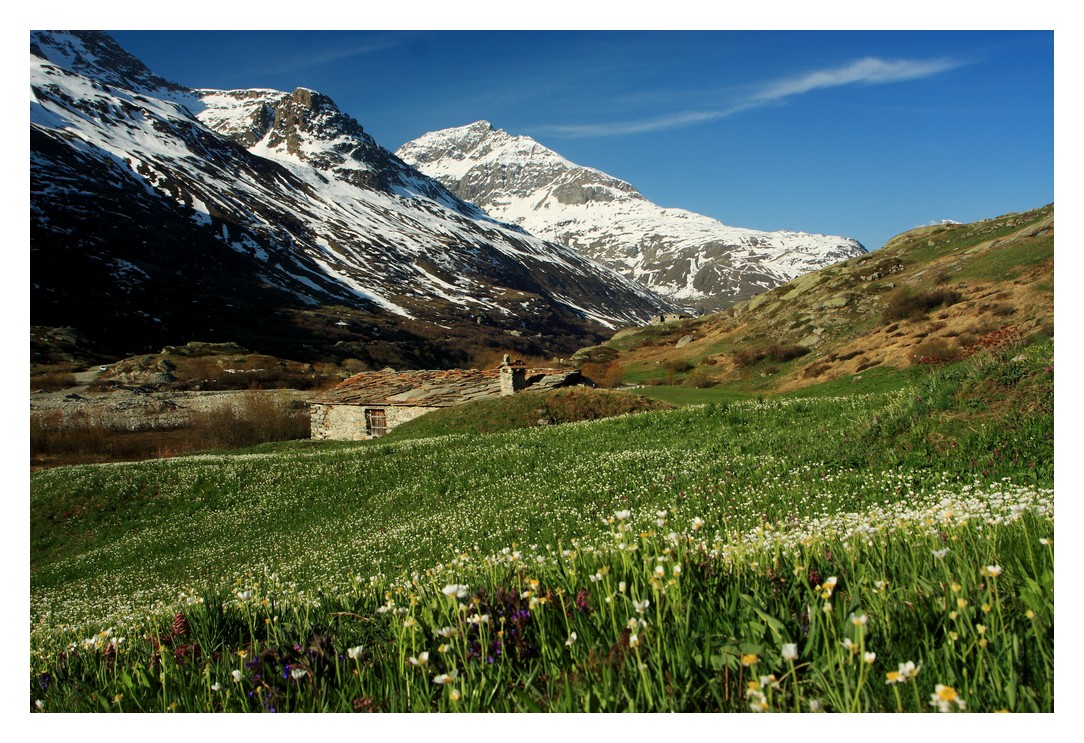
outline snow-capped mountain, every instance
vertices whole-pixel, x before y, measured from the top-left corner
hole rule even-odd
[[[862,245],[853,239],[788,231],[766,232],[727,226],[717,220],[685,210],[660,207],[644,198],[632,185],[594,169],[575,165],[527,136],[511,136],[484,120],[470,125],[430,133],[402,146],[397,153],[403,160],[444,184],[457,196],[478,205],[494,218],[514,222],[540,238],[560,242],[613,268],[677,303],[714,311],[829,264],[866,252]]]
[[[190,90],[160,78],[100,32],[37,32],[30,34],[32,322],[37,325],[72,325],[103,340],[114,333],[147,343],[180,342],[185,334],[207,340],[243,328],[258,337],[344,339],[344,325],[387,337],[393,325],[400,339],[454,335],[453,325],[528,336],[577,337],[640,321],[669,306],[643,287],[562,245],[535,238],[516,226],[498,222],[381,147],[327,97],[310,90]],[[298,315],[328,307],[347,308],[352,321],[332,323]]]

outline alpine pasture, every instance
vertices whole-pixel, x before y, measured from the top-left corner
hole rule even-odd
[[[1053,711],[1053,341],[1048,339],[908,372],[897,389],[860,394],[751,399],[485,435],[457,434],[397,441],[268,445],[245,451],[134,463],[62,467],[34,472],[31,479],[31,710],[52,711],[880,711],[931,712]]]

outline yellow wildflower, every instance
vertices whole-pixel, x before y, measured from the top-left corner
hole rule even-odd
[[[951,707],[954,703],[959,709],[966,709],[966,702],[961,698],[953,687],[937,684],[935,688],[935,692],[931,695],[929,704],[938,708],[939,712],[947,712],[951,711]]]

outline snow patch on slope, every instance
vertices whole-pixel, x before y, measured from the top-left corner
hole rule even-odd
[[[645,199],[632,185],[594,169],[578,166],[526,136],[512,136],[484,121],[431,133],[402,146],[396,154],[426,174],[437,179],[462,198],[477,204],[496,219],[516,223],[535,236],[559,243],[611,267],[630,278],[675,301],[693,303],[707,309],[720,309],[739,299],[790,280],[802,274],[865,252],[858,242],[847,238],[790,231],[767,232],[728,226],[715,219],[685,210],[661,207]]]

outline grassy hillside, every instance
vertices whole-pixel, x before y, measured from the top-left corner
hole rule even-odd
[[[412,440],[273,446],[250,452],[117,465],[63,467],[31,474],[31,709],[52,710],[382,710],[869,710],[940,711],[1053,710],[1053,340],[1024,345],[1012,339],[956,363],[917,366],[908,388],[857,395],[737,401],[487,435],[455,435]]]
[[[543,393],[527,393],[490,400],[477,401],[432,412],[399,426],[385,438],[384,442],[431,437],[456,433],[473,434],[505,432],[517,429],[594,420],[628,414],[670,409],[670,404],[630,393],[586,388],[566,388]]]
[[[880,250],[805,275],[721,313],[665,325],[621,331],[603,345],[582,350],[575,356],[592,378],[621,382],[706,387],[721,385],[751,393],[788,391],[834,380],[848,379],[963,358],[993,342],[1053,336],[1054,207],[977,222],[920,228],[894,238]]]

